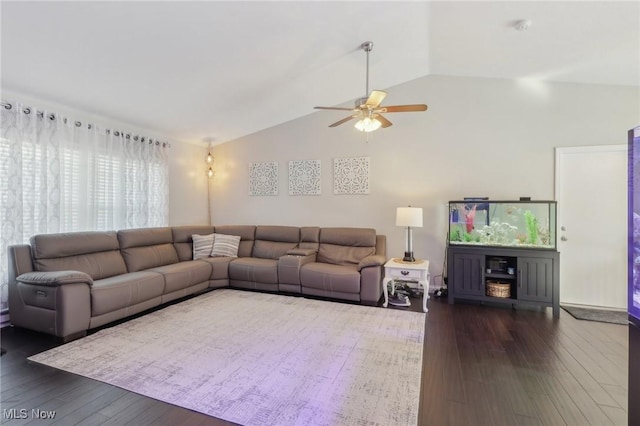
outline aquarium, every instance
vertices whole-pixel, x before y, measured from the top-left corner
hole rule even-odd
[[[489,246],[546,249],[556,249],[556,201],[493,201],[481,199],[476,200],[470,199],[461,201],[449,201],[449,244],[456,245]]]

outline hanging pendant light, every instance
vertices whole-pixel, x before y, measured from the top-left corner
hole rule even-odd
[[[214,161],[214,157],[211,153],[211,139],[208,139],[208,153],[205,159],[206,162],[209,167],[206,173],[207,173],[207,177],[210,179],[214,177],[215,173],[212,168],[212,165]]]

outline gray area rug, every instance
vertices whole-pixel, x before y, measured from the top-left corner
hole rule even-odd
[[[84,338],[33,356],[29,360],[104,382],[153,398],[243,425],[416,425],[419,405],[425,314],[269,294],[224,289],[211,292],[101,331]]]
[[[599,309],[585,308],[569,306],[560,306],[575,318],[581,320],[585,320],[610,323],[625,325],[628,325],[628,312]]]

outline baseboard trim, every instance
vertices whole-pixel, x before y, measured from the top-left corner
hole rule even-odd
[[[588,309],[594,309],[605,310],[614,311],[625,312],[628,310],[624,308],[623,308],[595,305],[589,305],[579,304],[565,303],[561,302],[560,305],[563,306]]]

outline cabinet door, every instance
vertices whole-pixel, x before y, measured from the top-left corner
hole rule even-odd
[[[551,302],[553,298],[553,259],[546,258],[518,257],[518,284],[517,297],[519,300],[543,302]]]
[[[484,277],[483,278],[484,266],[484,255],[467,254],[461,253],[456,253],[453,258],[454,273],[453,282],[455,295],[475,295],[484,296],[485,292]]]

